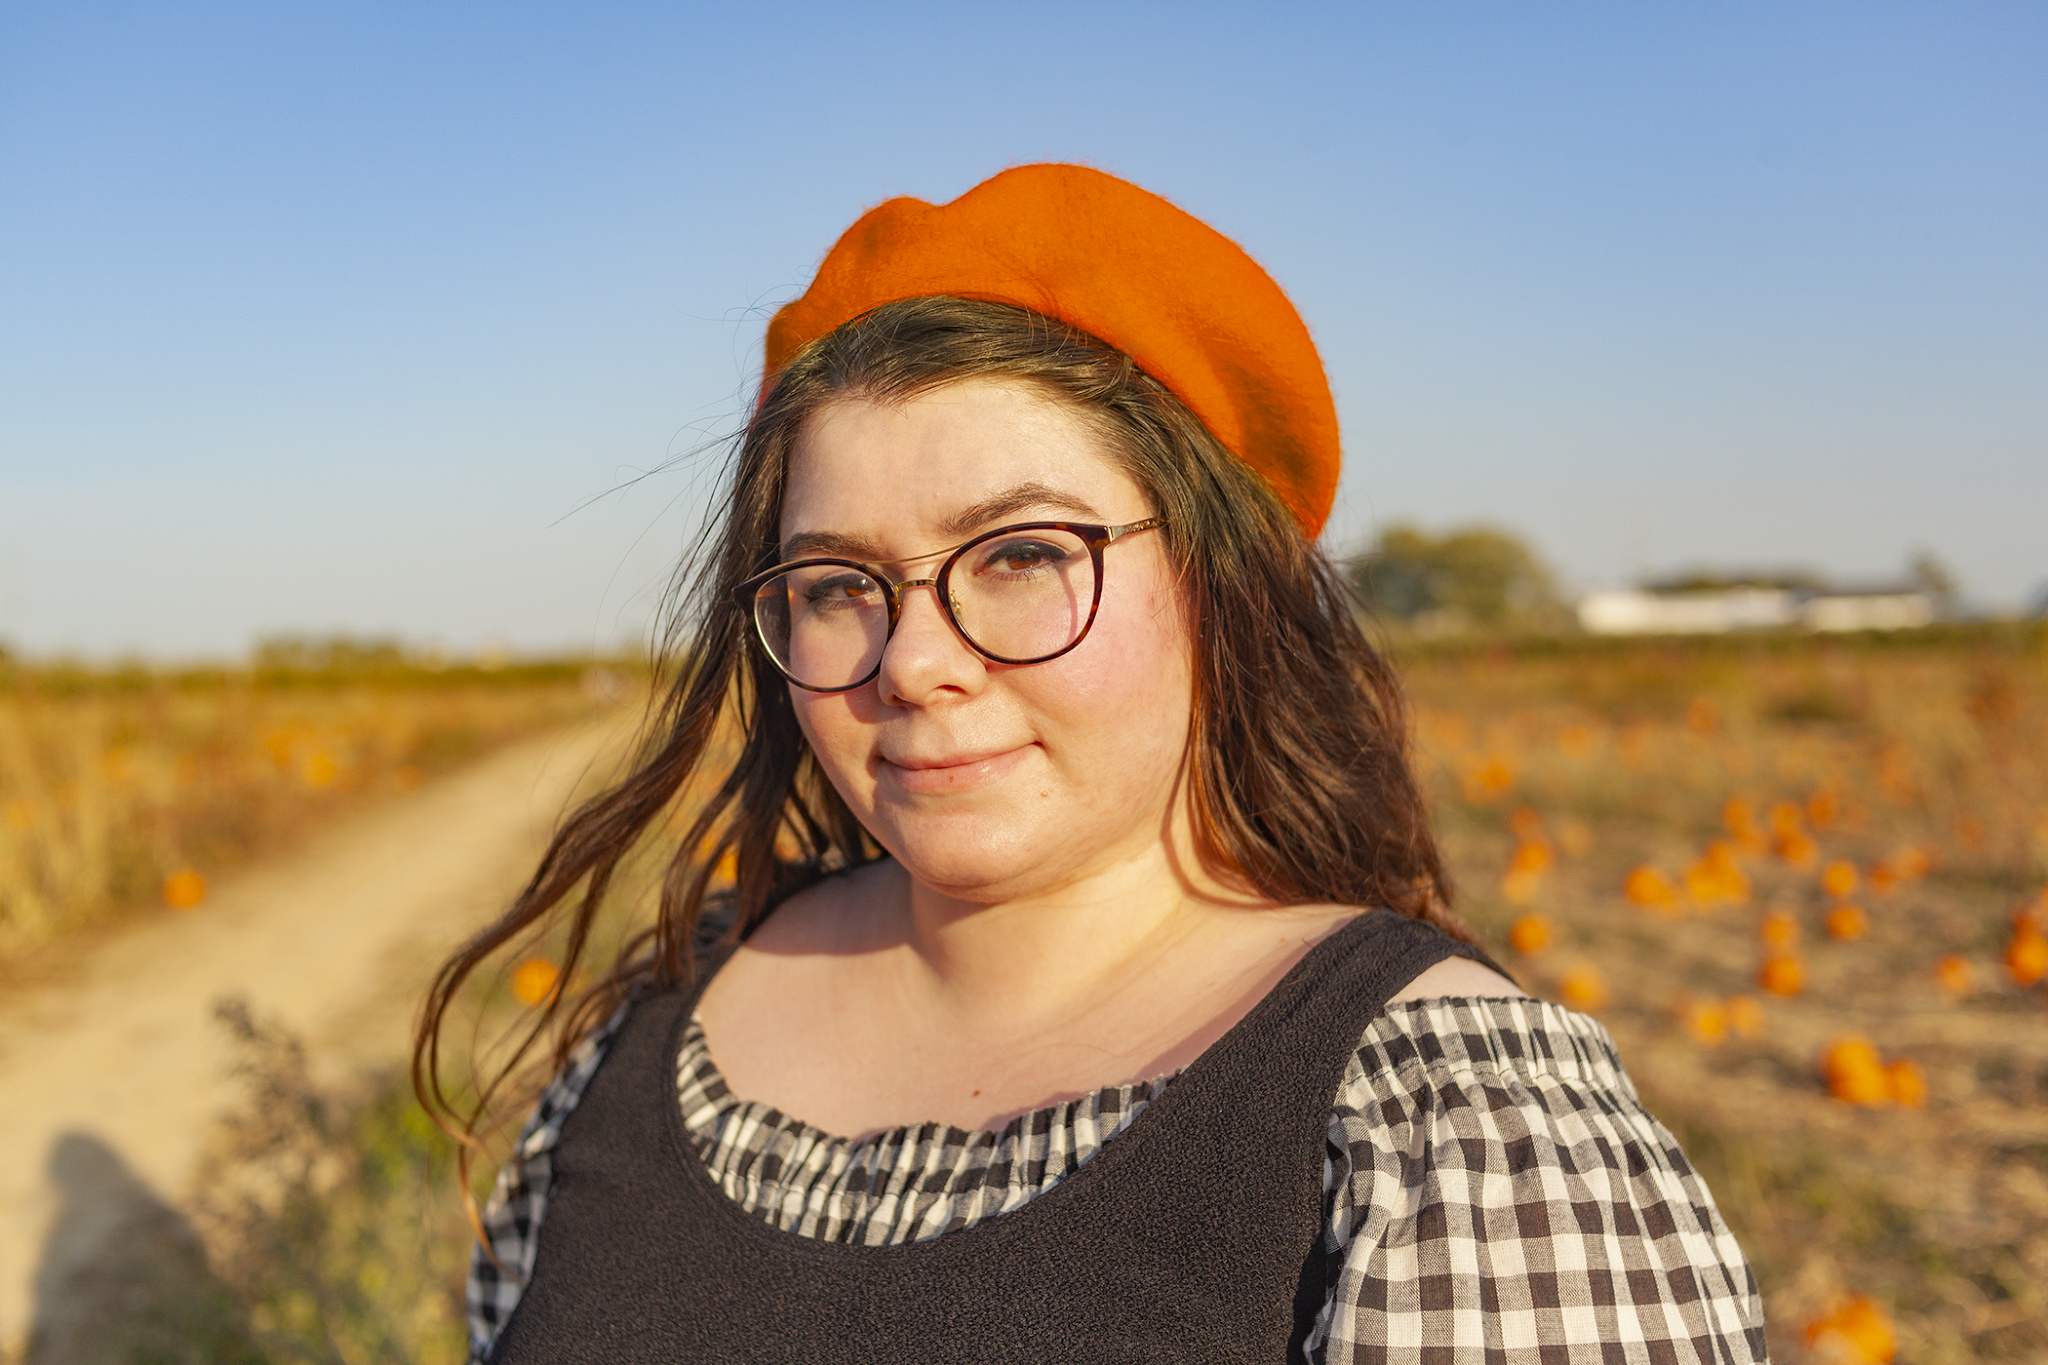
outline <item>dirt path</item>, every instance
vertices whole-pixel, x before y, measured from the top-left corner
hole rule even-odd
[[[243,995],[259,1017],[277,1018],[304,1038],[322,1069],[392,1061],[406,1049],[413,1008],[437,955],[484,920],[528,871],[547,831],[582,778],[605,760],[625,728],[617,719],[527,742],[332,831],[308,848],[221,886],[202,909],[134,926],[96,949],[72,979],[0,1004],[0,1360],[21,1352],[40,1300],[46,1324],[62,1285],[91,1278],[95,1241],[132,1240],[121,1228],[149,1215],[149,1199],[172,1200],[185,1193],[211,1120],[225,1102],[226,1041],[210,1010],[221,996]]]

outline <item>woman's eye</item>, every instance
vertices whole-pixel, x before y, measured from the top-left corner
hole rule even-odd
[[[865,575],[848,573],[820,579],[807,586],[804,592],[806,602],[818,605],[865,600],[875,594],[877,589],[873,580]]]
[[[983,555],[980,568],[984,572],[1025,573],[1062,562],[1067,554],[1061,547],[1038,540],[1020,540],[1004,542],[989,548]]]

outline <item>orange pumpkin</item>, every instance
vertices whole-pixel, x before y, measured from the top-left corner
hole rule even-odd
[[[551,960],[536,956],[524,960],[515,968],[511,983],[514,996],[523,1005],[529,1008],[537,1007],[548,1001],[556,992],[560,979],[560,970]]]
[[[1707,1047],[1718,1046],[1724,1041],[1729,1030],[1729,1021],[1726,1009],[1720,1001],[1707,1000],[1694,1003],[1685,1013],[1684,1022],[1688,1034],[1696,1041]]]
[[[1541,876],[1532,873],[1516,871],[1510,871],[1503,877],[1501,885],[1502,896],[1512,905],[1523,906],[1534,900],[1541,883]]]
[[[1724,1004],[1729,1027],[1738,1036],[1745,1039],[1753,1039],[1761,1036],[1765,1028],[1765,1019],[1761,1005],[1754,997],[1747,995],[1738,995],[1729,998]]]
[[[1906,845],[1896,850],[1886,861],[1887,868],[1900,882],[1911,882],[1923,878],[1931,869],[1932,859],[1924,849],[1913,845]]]
[[[1766,991],[1773,994],[1787,997],[1797,995],[1803,990],[1805,973],[1803,963],[1799,958],[1787,954],[1769,958],[1761,967],[1758,978],[1759,985]]]
[[[1769,851],[1770,843],[1761,827],[1757,823],[1754,807],[1746,798],[1738,796],[1727,799],[1722,808],[1722,824],[1744,855],[1759,856]]]
[[[1609,992],[1604,977],[1596,968],[1589,965],[1580,965],[1567,972],[1560,981],[1559,989],[1564,1001],[1574,1009],[1596,1013],[1609,1002]]]
[[[1546,917],[1536,914],[1526,914],[1516,919],[1511,926],[1509,932],[1510,943],[1516,952],[1526,955],[1538,954],[1546,949],[1552,941],[1552,925]]]
[[[1800,923],[1795,916],[1783,909],[1767,914],[1759,925],[1759,935],[1763,942],[1773,948],[1790,950],[1798,941],[1801,933]]]
[[[1896,1354],[1896,1336],[1890,1319],[1882,1307],[1866,1296],[1855,1296],[1846,1301],[1833,1312],[1808,1324],[1804,1333],[1808,1344],[1820,1359],[1845,1365],[1890,1365]]]
[[[1925,1106],[1928,1096],[1928,1082],[1923,1068],[1911,1059],[1901,1058],[1893,1061],[1885,1068],[1892,1102],[1903,1107],[1920,1108]]]
[[[1497,755],[1482,757],[1467,767],[1462,778],[1463,794],[1468,802],[1475,805],[1488,804],[1501,798],[1514,788],[1516,780],[1516,770],[1506,758]]]
[[[1860,907],[1852,904],[1843,904],[1832,909],[1826,919],[1825,926],[1829,936],[1842,941],[1853,941],[1862,937],[1868,930],[1868,917]]]
[[[1831,1095],[1840,1102],[1876,1108],[1892,1101],[1891,1081],[1878,1050],[1866,1039],[1859,1036],[1848,1036],[1835,1041],[1823,1054],[1821,1069]]]
[[[1968,994],[1972,988],[1974,974],[1968,959],[1958,954],[1948,954],[1939,959],[1934,966],[1934,976],[1939,986],[1948,993],[1959,998]]]
[[[1647,908],[1666,910],[1676,907],[1679,896],[1678,889],[1659,869],[1644,863],[1632,870],[1625,883],[1624,893],[1633,904]]]
[[[334,785],[340,777],[340,766],[334,757],[324,750],[317,750],[307,755],[301,765],[301,780],[308,789],[321,790]]]
[[[1810,835],[1799,829],[1779,836],[1775,848],[1777,855],[1788,864],[1801,871],[1809,870],[1819,860],[1819,845]]]
[[[1722,823],[1728,834],[1739,840],[1746,841],[1758,833],[1753,805],[1746,799],[1736,795],[1724,802],[1722,809]]]
[[[1824,788],[1813,792],[1806,804],[1806,815],[1812,826],[1817,829],[1829,828],[1839,818],[1841,810],[1840,798],[1832,791]]]
[[[1826,894],[1837,899],[1846,897],[1855,891],[1859,882],[1859,874],[1854,864],[1845,860],[1835,860],[1828,863],[1822,871],[1821,884]]]
[[[1700,860],[1687,870],[1685,877],[1686,891],[1702,910],[1709,910],[1721,904],[1741,905],[1747,903],[1751,894],[1751,884],[1738,863],[1734,846],[1726,841],[1714,841],[1708,848]]]
[[[161,889],[162,899],[167,907],[181,911],[194,909],[203,902],[207,893],[207,883],[202,874],[188,867],[175,872],[166,878]]]
[[[1555,863],[1555,854],[1547,842],[1523,842],[1515,850],[1502,883],[1503,896],[1512,904],[1525,905],[1533,900],[1545,873]]]
[[[2048,973],[2048,938],[2029,921],[2022,923],[2015,931],[2007,946],[2005,959],[2008,970],[2014,981],[2022,987],[2030,987]]]

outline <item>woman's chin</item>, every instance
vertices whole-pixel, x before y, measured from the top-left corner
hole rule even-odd
[[[1018,839],[1014,827],[997,831],[951,830],[900,831],[887,842],[899,865],[919,884],[945,897],[974,902],[993,902],[1012,899],[1042,891],[1067,878],[1079,860],[1074,849],[1048,846],[1048,841]]]

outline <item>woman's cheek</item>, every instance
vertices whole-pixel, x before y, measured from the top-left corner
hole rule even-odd
[[[1058,662],[1073,661],[1076,669],[1068,684],[1074,701],[1096,708],[1109,724],[1128,726],[1133,712],[1150,724],[1168,721],[1156,708],[1185,717],[1192,700],[1192,662],[1189,642],[1171,597],[1147,592],[1113,603],[1106,603],[1084,644]],[[1127,713],[1112,718],[1108,711]]]
[[[1185,744],[1192,708],[1192,670],[1184,635],[1173,620],[1148,612],[1121,614],[1101,622],[1079,649],[1048,666],[1047,687],[1038,690],[1039,703],[1058,718],[1051,728],[1083,746],[1098,766],[1121,769],[1127,777],[1156,779],[1158,767],[1177,768]]]
[[[872,743],[874,726],[860,719],[850,701],[855,694],[819,694],[792,687],[788,690],[799,727],[826,776],[856,815],[863,817],[873,808],[872,791],[873,780],[866,762]]]

